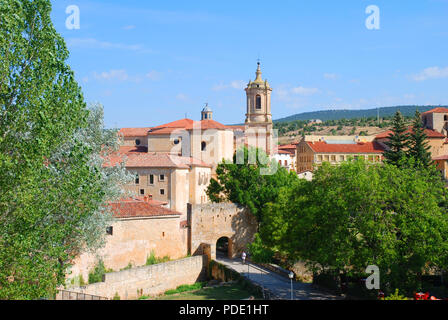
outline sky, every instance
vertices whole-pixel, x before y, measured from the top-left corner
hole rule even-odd
[[[200,119],[200,112],[206,102],[213,110],[215,120],[225,124],[244,123],[246,108],[245,85],[254,78],[258,59],[260,59],[263,78],[268,80],[272,88],[271,112],[274,120],[301,112],[334,109],[363,109],[399,105],[448,105],[448,0],[330,0],[228,1],[78,0],[52,0],[52,19],[57,30],[64,38],[70,53],[69,63],[88,103],[102,103],[105,111],[105,123],[107,127],[151,127],[183,118]],[[73,28],[72,11],[65,11],[72,5],[79,7],[79,28]],[[365,10],[372,5],[376,6],[374,11]]]

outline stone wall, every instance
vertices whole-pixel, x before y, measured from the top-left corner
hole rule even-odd
[[[136,299],[142,295],[149,296],[153,296],[161,294],[170,289],[174,289],[180,285],[185,284],[192,284],[198,281],[206,280],[207,274],[207,256],[199,255],[174,261],[153,265],[134,268],[118,272],[106,273],[104,282],[92,284],[84,287],[71,288],[70,291],[103,297],[111,299],[117,294],[122,300],[129,299]]]
[[[179,216],[167,217],[163,217],[119,219],[112,225],[114,234],[106,236],[106,246],[94,254],[90,253],[84,253],[76,259],[70,273],[69,278],[74,278],[82,275],[83,279],[87,282],[89,272],[92,271],[99,260],[103,260],[105,267],[112,270],[118,271],[126,267],[130,264],[134,266],[140,266],[145,265],[147,258],[153,251],[156,257],[170,256],[171,260],[187,256],[187,229],[181,228],[180,223],[182,221]]]
[[[221,203],[217,204],[192,205],[189,209],[188,218],[191,228],[191,254],[203,254],[203,248],[207,243],[211,248],[211,259],[216,259],[216,243],[219,238],[224,237],[229,237],[230,256],[233,257],[240,255],[243,250],[247,250],[247,244],[251,243],[257,230],[257,222],[255,217],[245,208],[232,203]]]

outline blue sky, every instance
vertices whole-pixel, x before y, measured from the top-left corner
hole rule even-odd
[[[243,123],[245,115],[245,84],[255,77],[257,57],[261,60],[263,75],[273,87],[272,100],[273,120],[301,112],[329,109],[365,109],[380,106],[419,104],[428,105],[448,105],[448,0],[368,0],[362,0],[226,1],[68,0],[54,0],[52,17],[56,28],[65,39],[71,54],[69,61],[84,92],[87,102],[101,102],[105,109],[105,122],[108,127],[137,127],[152,126],[187,117],[199,120],[201,109],[206,102],[213,108],[215,120],[227,124]],[[368,30],[365,24],[367,18],[366,9],[369,5],[376,5],[380,10],[380,30]],[[80,29],[66,29],[66,7],[70,5],[77,5],[80,10]]]

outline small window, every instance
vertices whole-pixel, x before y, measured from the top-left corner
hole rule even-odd
[[[174,139],[173,143],[176,145],[179,144],[180,140],[178,139]]]
[[[144,189],[140,189],[140,195],[144,195],[145,194],[145,190]]]
[[[207,113],[204,114],[204,119],[207,119]]]
[[[166,175],[163,174],[159,175],[159,181],[165,181],[165,176]]]
[[[135,143],[138,147],[141,143],[140,139],[136,139],[135,142]]]
[[[205,151],[206,149],[206,143],[207,142],[203,141],[201,143],[201,151]]]
[[[261,109],[261,97],[262,96],[258,95],[256,97],[256,109]]]
[[[139,175],[137,174],[135,178],[135,184],[138,185],[139,183]]]
[[[160,195],[164,195],[165,194],[165,190],[164,189],[160,189]]]
[[[106,228],[106,234],[111,235],[113,235],[113,228],[114,227],[110,226]]]
[[[149,184],[152,185],[154,184],[154,176],[155,175],[151,174],[149,176]]]

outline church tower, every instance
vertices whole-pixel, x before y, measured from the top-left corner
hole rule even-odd
[[[201,120],[212,120],[213,116],[213,114],[212,110],[208,105],[208,103],[206,103],[206,105],[201,112]]]
[[[245,124],[245,129],[247,136],[249,145],[254,146],[255,138],[257,141],[256,146],[263,149],[269,154],[272,150],[272,138],[273,128],[271,110],[271,97],[272,89],[267,81],[262,79],[262,75],[260,67],[260,62],[258,62],[255,81],[250,81],[245,89],[247,98],[247,110]]]

